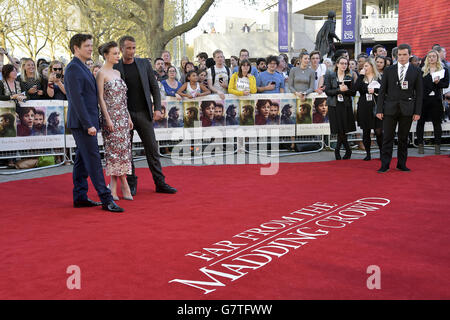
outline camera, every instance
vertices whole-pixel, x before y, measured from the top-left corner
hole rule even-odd
[[[62,78],[62,74],[59,74],[59,73],[55,75],[57,79],[61,79]]]

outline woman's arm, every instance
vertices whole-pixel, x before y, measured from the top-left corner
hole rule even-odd
[[[183,97],[188,98],[192,98],[192,96],[188,94],[184,93],[184,91],[186,91],[188,82],[186,82],[178,89],[177,94]]]
[[[201,84],[200,85],[201,93],[200,93],[196,96],[205,96],[211,94],[211,92],[205,85]]]
[[[289,74],[288,81],[288,87],[291,93],[296,93],[297,90],[294,87],[295,75],[296,67],[294,67]]]
[[[238,91],[236,86],[237,82],[238,75],[237,73],[233,73],[230,80],[228,90],[229,93],[238,96],[243,96],[243,92],[242,91]]]
[[[331,73],[327,73],[324,78],[325,92],[327,96],[335,96],[340,92],[339,88],[332,88],[332,82],[333,76]]]
[[[314,92],[315,80],[315,74],[314,70],[311,69],[312,72],[310,73],[309,82],[309,88],[306,90],[305,95],[309,94],[310,93]]]
[[[105,102],[103,97],[104,93],[104,76],[102,71],[98,71],[96,79],[98,90],[98,100],[103,118],[105,119],[107,128],[110,132],[114,130],[114,127],[108,112],[107,111],[106,103]]]

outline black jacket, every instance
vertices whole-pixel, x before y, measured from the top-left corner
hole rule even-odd
[[[422,108],[423,84],[421,71],[410,63],[405,76],[405,79],[408,83],[408,89],[402,90],[398,75],[398,63],[386,68],[383,73],[382,81],[377,104],[377,113],[382,113],[386,115],[395,115],[399,107],[403,116],[421,115]]]
[[[153,116],[153,112],[152,107],[154,103],[154,111],[158,110],[161,111],[161,97],[158,84],[155,75],[154,71],[150,63],[147,59],[138,58],[134,58],[139,74],[144,91],[145,96],[151,119]],[[121,59],[118,64],[114,65],[114,69],[118,70],[121,74],[121,78],[125,80],[124,75],[123,60]]]

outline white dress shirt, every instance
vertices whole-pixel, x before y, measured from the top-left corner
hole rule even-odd
[[[404,80],[406,76],[406,72],[407,72],[409,66],[409,62],[404,65],[405,66],[404,70],[403,79],[400,78],[401,72],[401,70],[402,64],[398,63],[397,66],[398,64],[398,77],[400,82]]]

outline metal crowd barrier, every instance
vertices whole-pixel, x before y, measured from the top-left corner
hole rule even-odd
[[[172,149],[172,152],[160,153],[160,157],[175,160],[194,160],[247,153],[247,154],[268,157],[284,157],[321,152],[323,149],[333,151],[336,140],[336,134],[311,134],[300,132],[298,124],[294,130],[289,129],[287,132],[292,134],[281,133],[275,137],[254,135],[249,137],[237,136],[221,139],[201,136],[201,139],[194,139],[172,138],[167,139],[167,133],[157,140],[159,149]],[[64,135],[64,145],[59,148],[31,148],[27,150],[6,150],[0,151],[0,159],[32,158],[42,156],[61,156],[63,161],[54,165],[27,169],[0,171],[0,175],[9,175],[62,166],[66,161],[73,162],[76,148],[72,135]],[[133,161],[145,160],[144,147],[137,133],[135,132],[133,144]],[[67,101],[52,101],[30,101],[22,106],[63,106],[67,111]],[[279,148],[283,145],[287,146],[292,145],[316,145],[315,149],[303,151],[293,151],[288,148]],[[270,95],[276,98],[271,98],[267,95],[253,95],[245,99],[281,99],[292,99],[291,94],[286,94],[290,97],[278,95]],[[348,135],[348,141],[358,143],[362,142],[362,129]],[[426,141],[434,137],[431,123],[426,122],[424,138]],[[450,122],[443,122],[443,138],[450,138]],[[415,123],[410,132],[410,142],[417,148],[416,140]],[[8,105],[9,102],[0,102],[0,107],[13,109],[13,105]],[[101,136],[99,134],[99,146],[100,154],[104,153]],[[215,100],[215,96],[209,96],[201,100]],[[378,147],[373,147],[370,152],[375,153],[379,152]],[[203,152],[214,148],[214,153]],[[358,153],[364,153],[365,151],[354,150]],[[352,149],[357,149],[359,145],[354,145]],[[450,151],[450,148],[443,148],[444,151]],[[175,100],[167,100],[167,104]],[[173,154],[174,148],[178,155]],[[375,141],[373,133],[371,139]],[[433,148],[427,144],[426,148]],[[234,96],[233,100],[239,100]],[[4,166],[0,169],[8,168]]]

